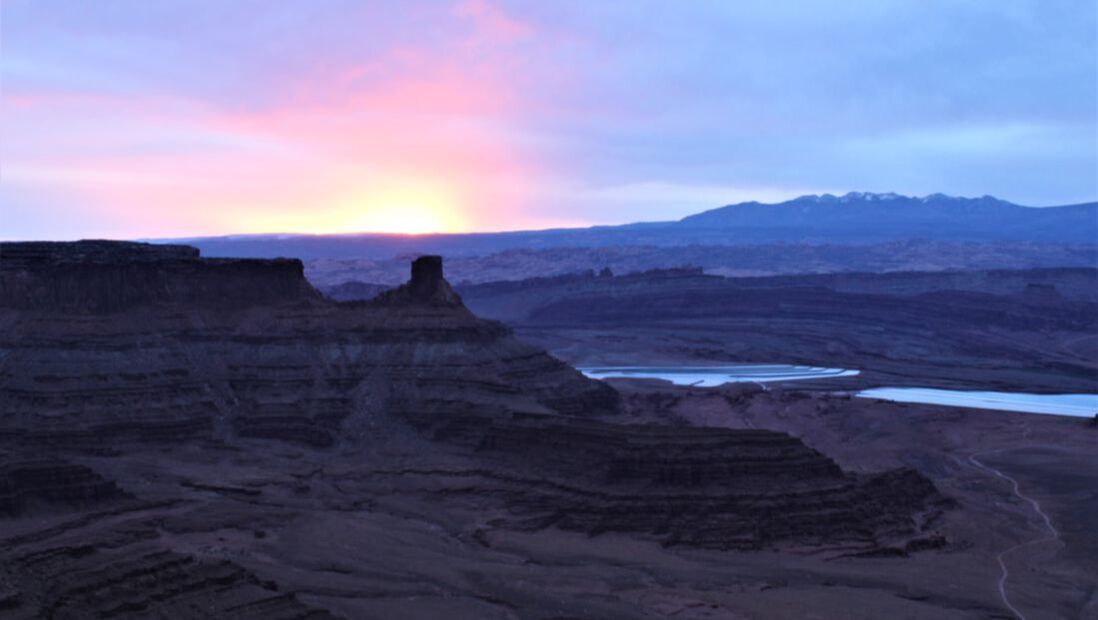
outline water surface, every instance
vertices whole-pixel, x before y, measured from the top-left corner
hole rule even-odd
[[[856,370],[804,366],[782,365],[744,365],[704,366],[617,366],[581,367],[578,369],[588,377],[596,379],[617,378],[646,378],[667,380],[677,385],[689,385],[710,387],[735,382],[747,382],[760,383],[776,381],[788,381],[853,376],[860,373]]]
[[[677,385],[713,387],[729,383],[744,382],[759,383],[857,376],[860,371],[848,369],[774,364],[737,364],[713,366],[590,366],[578,368],[586,376],[596,379],[619,378],[663,379]],[[1041,394],[983,391],[966,391],[911,387],[881,387],[859,391],[856,396],[903,402],[1035,413],[1090,417],[1098,413],[1098,394]]]
[[[1084,417],[1091,417],[1098,413],[1098,394],[1040,394],[982,391],[962,391],[926,388],[883,387],[859,391],[856,396],[902,402],[943,405],[1033,413],[1053,414]]]

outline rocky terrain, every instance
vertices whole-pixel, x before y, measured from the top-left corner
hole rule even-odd
[[[365,432],[392,393],[415,394],[432,403],[436,394],[458,394],[470,403],[504,401],[515,411],[541,413],[614,407],[613,391],[586,380],[568,366],[513,338],[502,324],[479,320],[461,306],[441,276],[441,267],[377,302],[342,304],[328,302],[304,280],[300,261],[200,259],[156,246],[123,246],[130,252],[145,252],[141,259],[95,251],[96,243],[69,245],[5,244],[0,282],[0,342],[4,352],[0,368],[1,402],[5,416],[4,434],[23,443],[95,445],[105,436],[140,439],[270,437],[323,447]]]
[[[615,275],[609,270],[460,286],[464,299],[477,314],[502,321],[515,328],[522,337],[577,365],[657,365],[671,363],[782,363],[855,368],[863,374],[820,387],[903,385],[950,388],[1058,392],[1098,392],[1098,270],[1091,268],[824,274],[731,278],[707,274],[698,266]],[[382,286],[367,288],[352,283],[322,289],[327,295],[373,297]]]
[[[326,289],[347,284],[336,299],[359,298],[379,286],[396,286],[404,281],[407,261],[419,255],[446,254],[451,282],[461,285],[556,276],[606,268],[618,274],[694,265],[709,274],[737,277],[816,273],[1021,269],[1095,266],[1098,262],[1098,203],[1036,208],[1017,205],[989,196],[969,198],[933,194],[921,197],[853,192],[842,196],[808,195],[773,205],[750,202],[723,206],[672,221],[529,231],[409,235],[371,233],[332,235],[275,234],[196,238],[184,240],[210,257],[297,257],[304,260],[307,278],[315,285]]]
[[[515,248],[475,255],[460,255],[448,258],[448,271],[452,280],[460,285],[572,275],[592,270],[610,269],[616,275],[691,265],[701,267],[707,274],[738,277],[854,272],[881,273],[904,271],[970,271],[1072,267],[1094,267],[1098,262],[1098,249],[1093,245],[1021,242],[954,242],[911,239],[872,244],[849,245],[801,243],[717,245],[697,244],[679,246],[625,245],[603,247]],[[354,282],[393,286],[404,281],[408,259],[417,255],[413,252],[382,257],[316,256],[305,261],[306,275],[316,286],[326,288]]]
[[[850,273],[727,279],[690,269],[661,270],[618,276],[594,273],[467,286],[460,288],[470,307],[480,315],[504,321],[515,328],[522,337],[577,365],[657,365],[671,363],[784,363],[859,369],[861,374],[824,387],[913,385],[927,387],[1061,393],[1098,391],[1098,269],[1080,268],[946,272]]]
[[[900,574],[911,589],[906,595],[927,602],[952,598],[954,604],[983,592],[996,594],[997,604],[987,609],[947,604],[936,610],[877,611],[879,617],[965,617],[1088,618],[1098,616],[1098,541],[1093,520],[1098,503],[1098,424],[1080,418],[885,402],[832,392],[732,384],[717,388],[677,387],[651,380],[611,380],[623,395],[629,420],[654,420],[709,428],[774,429],[800,438],[809,446],[833,456],[842,468],[853,471],[900,467],[915,468],[931,478],[945,494],[958,500],[963,508],[945,513],[941,527],[952,541],[965,541],[937,558],[949,558],[948,580],[916,595],[917,584],[934,583],[930,573],[937,570],[933,554],[912,555],[905,566],[895,563],[872,575],[887,581]],[[851,591],[804,588],[799,595],[819,602],[849,594],[873,609],[863,581]],[[848,616],[815,609],[809,612],[825,618]],[[847,577],[863,572],[846,563]]]
[[[305,281],[300,261],[203,259],[191,248],[99,242],[0,245],[0,607],[8,617],[202,617],[308,618],[341,617],[734,617],[755,604],[727,594],[787,589],[792,574],[818,577],[830,561],[874,563],[963,552],[966,543],[942,527],[963,506],[916,467],[846,468],[782,430],[697,428],[686,418],[646,417],[606,383],[588,380],[569,366],[517,339],[504,324],[477,318],[443,278],[441,258],[419,258],[408,283],[362,303],[329,301]],[[866,590],[889,610],[994,609],[986,592],[963,598],[882,595],[891,585]],[[789,598],[788,616],[810,602]]]

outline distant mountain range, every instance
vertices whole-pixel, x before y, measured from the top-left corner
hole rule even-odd
[[[1095,245],[1098,241],[1098,202],[1042,208],[1021,206],[989,196],[970,198],[933,194],[919,198],[889,193],[852,192],[842,196],[810,195],[775,204],[752,202],[729,205],[668,222],[651,222],[585,228],[491,233],[442,234],[412,236],[369,233],[345,235],[242,235],[185,239],[186,243],[199,247],[205,256],[256,257],[296,256],[303,259],[334,258],[384,258],[413,253],[436,253],[454,256],[482,255],[512,249],[538,249],[577,247],[710,245],[715,246],[796,243],[851,245],[917,239],[934,241],[1025,242]]]
[[[709,228],[744,231],[775,240],[802,240],[806,237],[823,237],[831,243],[877,241],[917,238],[935,240],[1028,241],[1094,243],[1098,234],[1098,203],[1039,208],[1021,206],[989,196],[965,198],[934,194],[923,197],[851,192],[843,196],[811,195],[774,205],[751,202],[727,206],[686,217],[677,224],[681,227]]]

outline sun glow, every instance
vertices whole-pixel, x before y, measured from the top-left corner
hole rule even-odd
[[[401,234],[421,234],[463,232],[469,229],[462,194],[448,184],[428,181],[410,181],[376,186],[342,193],[344,197],[316,204],[310,209],[294,209],[276,214],[272,213],[254,219],[244,225],[244,229],[254,233],[293,232],[316,234],[376,233]]]
[[[422,183],[392,186],[369,192],[352,200],[350,205],[341,210],[346,222],[338,226],[338,232],[372,232],[410,234],[421,234],[459,231],[465,228],[458,199],[453,191],[435,184]]]

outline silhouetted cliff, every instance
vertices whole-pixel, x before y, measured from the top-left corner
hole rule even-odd
[[[184,304],[228,308],[317,299],[320,294],[304,279],[302,262],[295,259],[201,259],[197,249],[184,246],[164,246],[127,242],[81,241],[72,243],[33,242],[23,243],[0,243],[0,307],[58,312],[85,313],[118,312],[148,304]]]

